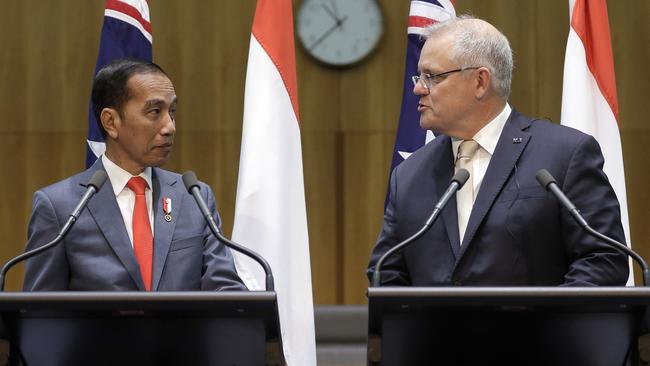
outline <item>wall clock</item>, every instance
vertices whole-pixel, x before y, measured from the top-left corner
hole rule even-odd
[[[365,58],[378,46],[383,30],[383,16],[377,0],[304,0],[298,13],[297,20],[297,32],[302,45],[309,54],[322,63],[334,66],[347,66],[357,63]]]

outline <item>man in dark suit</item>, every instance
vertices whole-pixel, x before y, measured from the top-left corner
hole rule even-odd
[[[121,291],[246,290],[236,272],[230,250],[214,238],[193,199],[187,192],[178,174],[157,168],[167,160],[172,148],[175,131],[176,94],[171,81],[160,67],[152,63],[130,60],[118,60],[100,70],[94,80],[92,97],[94,113],[106,140],[106,152],[86,171],[37,191],[34,196],[32,217],[29,224],[27,249],[33,249],[53,239],[85,191],[85,185],[96,170],[105,170],[109,179],[91,200],[63,242],[56,247],[27,260],[24,284],[25,291]],[[218,219],[214,197],[209,187],[201,182],[201,191],[213,215]]]
[[[371,279],[377,260],[389,249],[415,233],[421,228],[457,170],[463,168],[470,170],[470,179],[448,204],[437,221],[427,233],[403,251],[387,260],[382,269],[382,285],[397,286],[550,286],[559,285],[590,286],[595,285],[610,286],[625,285],[629,273],[627,257],[603,242],[588,236],[550,194],[537,184],[535,176],[538,169],[547,169],[557,180],[560,187],[576,205],[593,228],[619,241],[624,241],[618,201],[602,169],[604,160],[598,144],[593,137],[572,129],[541,120],[530,119],[511,109],[508,102],[513,64],[509,43],[505,36],[487,22],[468,16],[431,26],[418,64],[420,75],[414,77],[414,93],[419,96],[420,127],[436,132],[437,137],[409,157],[393,171],[390,181],[390,197],[385,212],[383,228],[371,256],[368,272]]]

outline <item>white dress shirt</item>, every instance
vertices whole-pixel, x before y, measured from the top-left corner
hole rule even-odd
[[[487,124],[471,138],[479,144],[479,148],[471,160],[473,175],[471,181],[474,186],[474,201],[477,196],[482,182],[499,139],[506,122],[512,110],[507,102],[500,114]],[[452,150],[455,162],[458,154],[459,147],[463,140],[452,138]],[[471,212],[472,207],[461,207],[462,201],[457,199],[457,212],[464,211]],[[464,233],[464,228],[459,228],[459,232]],[[460,235],[461,244],[464,235]]]
[[[106,155],[102,155],[101,159],[108,176],[120,210],[130,241],[133,247],[133,212],[135,204],[135,193],[126,186],[128,182],[133,176],[129,173],[111,161]],[[153,235],[154,227],[152,203],[153,200],[151,186],[152,188],[152,170],[148,166],[139,176],[143,178],[147,183],[148,187],[146,188],[145,193],[148,214],[149,214],[150,225]]]

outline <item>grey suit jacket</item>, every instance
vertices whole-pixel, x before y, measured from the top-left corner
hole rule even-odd
[[[560,187],[576,205],[593,228],[621,242],[625,242],[618,201],[602,169],[604,161],[598,144],[594,138],[579,131],[540,120],[532,120],[513,110],[502,132],[476,198],[462,244],[459,239],[455,196],[451,199],[429,231],[405,250],[387,260],[382,271],[382,283],[386,285],[409,286],[443,286],[456,285],[479,286],[549,286],[560,285],[583,286],[610,286],[625,285],[628,274],[627,257],[607,244],[586,234],[554,197],[537,184],[535,176],[539,169],[547,169],[557,180]],[[390,180],[390,197],[385,213],[384,224],[369,264],[368,275],[372,276],[378,259],[389,249],[418,231],[449,184],[455,170],[450,137],[442,135],[417,151],[395,169]]]
[[[65,239],[58,246],[27,260],[23,289],[27,291],[130,291],[145,290],[138,265],[111,185],[107,182],[90,201]],[[154,226],[154,246],[152,291],[217,290],[246,290],[236,272],[231,252],[212,235],[193,198],[187,193],[179,175],[159,168],[152,168]],[[32,214],[28,229],[27,250],[41,246],[54,238],[85,191],[87,182],[96,170],[104,169],[100,159],[88,170],[37,191],[34,196]],[[215,218],[220,223],[212,190],[201,182],[201,192]],[[169,223],[163,217],[162,202],[165,197],[172,200],[172,219]]]

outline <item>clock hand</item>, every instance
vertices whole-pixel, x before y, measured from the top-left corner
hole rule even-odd
[[[331,5],[335,16],[340,23],[342,29],[343,29],[342,24],[343,22],[341,21],[340,14],[337,8],[336,1],[334,0],[330,0]]]
[[[322,6],[325,10],[335,21],[338,26],[341,22],[341,21],[337,16],[336,14],[332,12],[332,10],[328,8],[325,4],[321,4]]]
[[[334,0],[330,0],[334,14],[337,19],[339,19],[339,13],[336,5],[336,1]]]
[[[330,36],[333,31],[334,31],[342,25],[342,23],[346,21],[347,17],[343,17],[338,23],[334,25],[330,28],[316,41],[308,48],[312,50],[316,47],[328,37]]]

